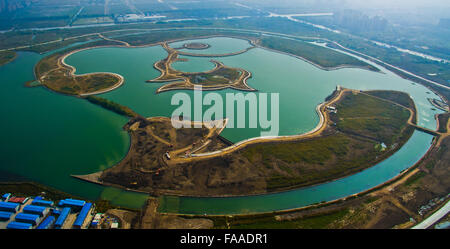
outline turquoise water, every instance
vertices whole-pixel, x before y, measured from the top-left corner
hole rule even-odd
[[[211,70],[214,68],[215,64],[210,61],[210,59],[207,59],[199,57],[195,57],[183,56],[182,55],[178,57],[181,59],[186,59],[189,61],[177,61],[173,63],[172,62],[172,67],[176,70],[177,70],[185,72],[203,72]]]
[[[280,104],[279,121],[280,128],[279,135],[290,135],[308,132],[314,128],[319,121],[315,108],[339,85],[350,88],[363,90],[378,89],[385,89],[405,91],[411,95],[415,102],[418,112],[418,125],[435,130],[436,124],[433,116],[441,110],[432,110],[433,106],[428,102],[427,97],[439,98],[423,86],[405,80],[387,71],[380,73],[353,68],[349,68],[331,71],[324,71],[308,63],[290,56],[257,48],[240,55],[216,58],[205,58],[182,56],[182,58],[188,58],[188,62],[177,62],[173,64],[176,69],[192,72],[199,72],[211,69],[213,65],[209,60],[214,59],[222,62],[229,66],[243,68],[252,72],[253,77],[247,81],[251,87],[258,89],[258,93],[279,93]],[[152,67],[154,63],[164,58],[167,54],[161,46],[143,48],[101,48],[83,51],[72,55],[65,59],[67,63],[77,68],[77,73],[104,72],[114,72],[125,76],[125,84],[117,90],[102,95],[102,96],[129,107],[144,116],[169,116],[179,106],[171,106],[170,101],[173,94],[177,92],[185,92],[193,98],[193,91],[164,92],[156,96],[155,91],[164,83],[145,83],[146,80],[156,78],[160,73]],[[259,124],[257,128],[226,128],[221,135],[234,142],[260,136],[262,130]],[[212,38],[201,40],[212,45],[211,49],[215,47],[216,42],[223,45],[223,40],[232,45],[231,40],[240,43],[248,41],[228,38]],[[227,89],[218,92],[223,98],[226,106],[225,94],[239,91]],[[229,49],[232,53],[238,50]],[[204,106],[205,111],[210,106]],[[247,114],[249,110],[247,105]]]
[[[111,200],[115,204],[130,207],[140,207],[148,196],[84,182],[71,178],[70,174],[86,174],[110,167],[120,161],[125,155],[129,146],[129,136],[121,129],[127,119],[80,99],[55,93],[43,88],[25,88],[22,83],[33,79],[33,67],[43,56],[30,53],[20,53],[17,60],[0,68],[1,100],[0,113],[4,119],[0,124],[1,154],[0,170],[23,176],[42,183],[85,198],[95,199],[100,197]],[[419,125],[432,129],[436,127],[434,115],[440,111],[432,111],[426,97],[438,97],[422,86],[403,79],[389,72],[382,74],[359,69],[344,69],[327,72],[293,57],[260,49],[254,49],[238,56],[215,58],[229,66],[244,68],[254,73],[248,84],[262,92],[280,93],[280,136],[307,132],[315,127],[319,120],[314,108],[339,85],[357,89],[389,89],[406,91],[413,97],[419,112]],[[407,144],[392,157],[372,168],[350,177],[340,185],[322,185],[301,190],[301,194],[278,194],[250,197],[205,199],[201,198],[176,198],[177,205],[170,206],[163,202],[164,208],[185,213],[216,213],[257,212],[261,210],[293,208],[309,203],[354,193],[389,179],[418,160],[430,146],[431,136],[416,132]],[[166,57],[167,53],[160,47],[141,48],[100,48],[83,51],[70,56],[65,62],[76,67],[79,74],[102,71],[120,73],[125,79],[125,85],[101,96],[130,107],[144,116],[169,116],[176,107],[170,105],[171,96],[177,92],[184,92],[192,96],[192,91],[177,91],[155,94],[156,89],[163,83],[144,83],[160,74],[152,67],[155,62]],[[249,42],[241,40],[226,38],[214,38],[203,41],[212,45],[209,52],[214,53],[218,51],[233,52],[241,50]],[[261,127],[253,129],[225,129],[222,135],[235,142],[260,135]],[[208,70],[212,65],[209,58],[186,57],[189,62],[176,62],[177,66],[188,68],[191,72]],[[217,91],[222,95],[229,92],[239,92],[234,90]],[[318,191],[322,193],[317,197],[309,197]]]
[[[31,180],[39,182],[85,198],[95,199],[103,195],[115,204],[138,208],[144,203],[145,198],[136,198],[130,203],[128,195],[136,196],[136,194],[120,190],[120,194],[108,195],[112,188],[107,188],[83,182],[70,177],[71,174],[85,174],[104,169],[120,161],[127,152],[129,145],[129,135],[120,128],[126,123],[127,119],[80,99],[53,93],[41,87],[33,88],[24,88],[24,82],[33,79],[33,66],[42,56],[31,53],[20,53],[15,61],[0,68],[0,97],[1,101],[0,114],[3,118],[0,123],[1,157],[0,170],[24,176]]]
[[[214,54],[216,55],[221,54],[225,54],[242,51],[252,46],[247,40],[237,39],[226,37],[215,37],[217,38],[196,39],[185,41],[181,41],[177,42],[169,43],[169,46],[173,48],[180,48],[186,43],[205,43],[211,45],[209,48],[200,50],[190,49],[180,49],[180,51],[198,54],[202,54],[209,55]]]

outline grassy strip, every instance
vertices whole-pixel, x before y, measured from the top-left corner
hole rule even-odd
[[[414,103],[407,93],[400,92],[396,91],[391,91],[375,90],[373,91],[366,91],[367,94],[374,96],[391,101],[392,101],[401,105],[405,107],[414,109],[415,107]]]
[[[445,133],[446,133],[448,129],[447,124],[448,124],[448,120],[450,117],[450,113],[445,113],[438,115],[439,128],[438,132]]]
[[[128,107],[121,105],[106,99],[96,96],[87,96],[86,99],[87,100],[92,103],[100,106],[104,108],[112,111],[118,114],[123,115],[129,117],[135,117],[140,116]]]
[[[351,134],[355,134],[375,139],[384,143],[389,146],[395,143],[401,134],[410,115],[409,111],[401,107],[385,101],[380,101],[379,99],[361,94],[348,94],[336,105],[338,112],[333,119],[337,124],[338,130]],[[385,94],[387,96],[402,96],[404,99],[399,98],[399,100],[408,106],[410,98],[405,94],[406,96],[392,92],[380,91],[379,93]]]
[[[426,175],[426,172],[420,171],[418,172],[409,178],[405,181],[405,186],[409,186],[416,182]]]
[[[373,71],[379,71],[379,69],[368,64],[362,61],[348,55],[315,45],[307,43],[303,41],[291,40],[275,37],[265,37],[261,39],[260,44],[265,47],[276,50],[295,55],[302,57],[308,60],[325,68],[333,68],[342,66],[346,66],[365,67]]]
[[[221,217],[207,217],[214,221],[214,228],[218,229],[222,229],[230,227],[232,229],[318,229],[329,228],[337,220],[339,220],[349,213],[349,209],[342,209],[340,210],[335,210],[319,214],[310,215],[305,217],[294,218],[290,220],[277,220],[274,215],[270,214],[266,215],[242,216],[228,217],[225,216]]]
[[[0,193],[11,193],[14,195],[27,197],[30,196],[38,196],[45,192],[45,198],[51,200],[56,201],[67,198],[79,198],[72,195],[52,188],[33,182],[0,182]]]
[[[182,39],[191,39],[204,36],[215,36],[219,35],[224,36],[238,36],[243,38],[252,37],[256,36],[251,34],[246,33],[246,34],[236,32],[219,30],[167,30],[165,31],[155,31],[150,33],[124,36],[119,38],[122,41],[129,43],[130,45],[137,46],[152,44],[173,40]]]
[[[16,52],[12,51],[1,51],[0,54],[0,66],[2,66],[13,61],[17,56]]]

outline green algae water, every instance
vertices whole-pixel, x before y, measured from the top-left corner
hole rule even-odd
[[[418,112],[418,125],[432,129],[436,129],[436,122],[433,115],[442,112],[436,109],[428,102],[427,98],[440,98],[421,85],[414,84],[386,70],[380,73],[354,68],[347,68],[330,71],[325,71],[297,58],[259,48],[255,48],[239,55],[225,57],[209,58],[184,56],[188,61],[180,61],[173,63],[176,69],[192,72],[200,72],[212,69],[211,59],[223,62],[227,66],[243,68],[251,72],[253,76],[248,81],[249,85],[258,90],[257,94],[262,93],[279,93],[280,104],[279,117],[279,135],[289,135],[305,133],[313,129],[319,121],[315,108],[339,85],[349,88],[364,90],[397,90],[409,93],[415,102]],[[159,76],[160,72],[153,68],[153,64],[167,56],[166,51],[160,46],[141,48],[102,48],[87,50],[71,55],[66,59],[66,63],[76,67],[78,74],[97,72],[112,72],[120,74],[126,79],[123,86],[114,91],[100,95],[101,96],[131,108],[140,114],[147,117],[158,116],[170,116],[178,106],[171,106],[170,101],[173,94],[177,92],[184,92],[193,98],[193,91],[188,90],[172,91],[155,94],[156,90],[165,83],[146,83],[145,81]],[[235,52],[246,48],[243,44],[249,45],[248,41],[231,38],[219,38],[204,39],[179,42],[170,46],[176,47],[188,42],[202,42],[210,44],[211,53],[217,53],[214,49],[217,42],[221,52]],[[259,126],[255,128],[226,128],[221,135],[233,142],[237,142],[254,137],[259,137],[262,130]],[[238,94],[237,90],[226,89],[217,92],[222,96],[226,107],[225,94],[232,92]],[[224,40],[232,47],[227,50],[223,50]],[[203,50],[199,50],[195,53],[205,54]],[[233,46],[233,40],[239,45]],[[205,111],[210,106],[203,106]]]
[[[129,136],[122,129],[127,119],[81,99],[58,94],[41,87],[25,88],[22,83],[33,79],[33,67],[43,56],[30,53],[21,53],[15,61],[0,68],[1,105],[0,110],[4,121],[0,123],[1,157],[0,171],[10,172],[82,197],[92,199],[101,198],[110,200],[115,204],[127,207],[138,208],[145,202],[147,195],[134,193],[84,182],[70,177],[71,174],[87,174],[113,166],[126,155],[129,145]],[[210,59],[215,59],[233,67],[241,67],[252,72],[253,76],[247,83],[261,92],[280,93],[280,135],[289,135],[303,133],[313,129],[319,121],[315,108],[335,89],[336,85],[362,90],[379,89],[401,90],[411,94],[418,110],[418,124],[431,129],[437,128],[434,116],[440,110],[433,110],[426,97],[439,98],[424,87],[401,78],[386,70],[381,73],[349,68],[332,71],[323,71],[297,58],[257,48],[240,55],[217,58],[202,58],[186,56],[188,62],[176,62],[176,68],[194,72],[205,71],[213,68]],[[391,157],[379,164],[360,173],[333,182],[299,190],[254,197],[218,198],[162,198],[161,211],[187,213],[206,213],[217,214],[247,212],[258,212],[292,208],[341,197],[372,187],[393,177],[403,169],[412,166],[430,146],[431,136],[416,131],[407,144]],[[97,48],[76,53],[66,58],[66,63],[75,66],[78,74],[93,72],[113,72],[121,74],[125,79],[124,86],[101,96],[129,107],[144,116],[170,116],[176,106],[170,106],[171,96],[177,92],[184,92],[193,97],[192,91],[174,91],[154,94],[163,83],[145,83],[145,81],[157,77],[160,73],[152,67],[155,62],[165,58],[168,54],[160,46],[137,48]],[[237,52],[249,46],[247,41],[230,38],[211,38],[200,40],[211,45],[209,50],[200,50],[195,53]],[[261,128],[225,129],[222,135],[233,142],[259,136]],[[239,92],[234,90],[217,91],[222,96],[229,92]]]
[[[3,118],[0,123],[1,157],[0,171],[10,172],[78,196],[94,200],[102,196],[116,204],[136,208],[140,208],[146,199],[142,197],[129,201],[128,195],[136,196],[136,194],[120,190],[114,195],[108,194],[112,188],[107,188],[92,184],[86,183],[70,177],[71,174],[85,174],[111,166],[121,160],[129,148],[129,135],[120,128],[126,123],[127,119],[91,104],[84,100],[53,93],[41,87],[31,88],[24,87],[24,82],[33,79],[33,67],[43,56],[31,53],[20,53],[15,61],[0,68],[0,96],[2,103],[0,107],[0,113]]]

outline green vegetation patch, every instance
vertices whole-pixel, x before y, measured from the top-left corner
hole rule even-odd
[[[274,216],[263,217],[259,217],[243,219],[231,220],[230,228],[235,229],[319,229],[330,228],[333,223],[337,220],[339,220],[349,213],[348,209],[341,210],[330,212],[325,214],[315,215],[314,216],[298,218],[290,220],[276,220]]]
[[[187,74],[186,76],[190,78],[191,83],[205,85],[203,84],[214,85],[227,84],[231,84],[237,81],[241,75],[243,73],[237,69],[232,68],[222,67],[210,73],[205,73]]]
[[[406,109],[400,106],[367,95],[354,93],[345,95],[341,101],[336,106],[338,110],[338,113],[333,115],[332,119],[337,123],[337,128],[341,131],[352,134],[374,139],[389,146],[395,143],[404,128],[411,113]]]
[[[405,107],[415,109],[415,105],[409,94],[403,92],[393,91],[389,91],[376,90],[372,91],[368,91],[364,93],[366,93],[373,96],[391,101],[399,104]]]
[[[368,64],[351,56],[326,48],[311,44],[307,42],[296,40],[292,40],[276,37],[263,37],[260,41],[261,46],[268,48],[299,56],[320,66],[326,68],[334,68],[343,66],[347,66],[364,67],[369,69],[373,71],[379,71],[379,69]]]
[[[251,164],[260,165],[260,169],[268,174],[266,190],[284,189],[293,186],[305,186],[341,177],[366,168],[375,164],[390,155],[409,139],[415,129],[407,124],[410,112],[405,108],[375,97],[365,94],[351,92],[344,95],[336,105],[338,113],[332,114],[332,119],[336,124],[336,128],[332,127],[322,136],[305,140],[293,142],[255,144],[243,149],[241,153]]]
[[[0,54],[0,66],[1,66],[13,61],[16,57],[17,56],[16,52],[12,51],[1,51]]]
[[[67,198],[77,198],[77,197],[58,190],[35,183],[31,182],[16,182],[12,183],[0,183],[0,193],[12,193],[13,195],[26,197],[33,196],[39,196],[45,193],[43,196],[47,199],[55,201]]]
[[[121,105],[106,99],[96,96],[89,96],[85,98],[90,102],[94,104],[98,105],[104,108],[112,111],[118,114],[130,117],[135,117],[139,115],[136,113],[128,107],[124,106]]]
[[[343,135],[334,135],[302,142],[290,143],[259,144],[251,147],[243,152],[243,155],[251,161],[254,161],[255,155],[258,154],[262,155],[262,160],[265,161],[273,157],[289,163],[296,163],[303,162],[311,164],[322,164],[334,155],[345,155],[348,151],[347,145],[350,139]]]
[[[165,31],[155,31],[150,33],[124,36],[119,38],[120,40],[128,43],[135,46],[153,44],[172,40],[196,38],[204,36],[214,36],[218,35],[229,36],[241,36],[242,38],[251,37],[256,36],[251,34],[246,33],[244,36],[242,33],[232,32],[230,31],[212,30],[167,30]]]
[[[445,133],[447,132],[448,128],[448,121],[450,117],[450,113],[446,112],[448,113],[445,113],[438,115],[439,128],[438,132]]]
[[[412,176],[408,178],[405,182],[405,185],[408,186],[412,185],[412,184],[416,183],[422,178],[426,175],[426,172],[422,171],[420,171],[418,172]]]

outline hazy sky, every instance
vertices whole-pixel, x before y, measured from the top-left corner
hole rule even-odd
[[[309,5],[320,4],[318,5],[335,4],[342,5],[346,7],[363,8],[404,8],[411,9],[409,8],[428,7],[439,7],[450,8],[450,0],[258,0],[262,2],[283,3],[298,5],[303,5],[307,4]],[[247,0],[236,0],[239,2],[244,2]]]
[[[450,0],[345,0],[345,2],[352,5],[356,7],[364,7],[362,8],[370,7],[387,8],[391,7],[400,8],[406,8],[429,7],[445,7],[450,8]],[[296,0],[291,0],[294,1]]]

